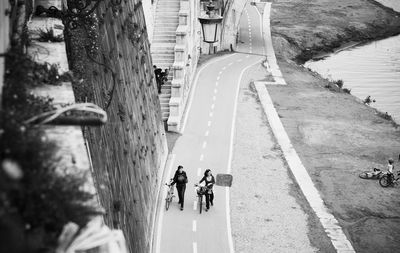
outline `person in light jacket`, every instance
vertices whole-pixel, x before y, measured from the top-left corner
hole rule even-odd
[[[205,182],[205,186],[207,187],[207,190],[205,194],[206,200],[206,211],[208,211],[210,207],[210,202],[212,207],[213,205],[214,196],[213,191],[213,186],[215,183],[215,179],[213,175],[212,174],[210,169],[207,169],[204,173],[204,174],[203,178],[198,182],[200,183]]]

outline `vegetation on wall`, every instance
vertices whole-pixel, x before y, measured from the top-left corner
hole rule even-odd
[[[24,122],[33,116],[53,108],[49,98],[40,98],[30,93],[29,89],[52,81],[53,75],[48,71],[48,66],[38,65],[20,51],[12,49],[6,54],[6,67],[2,109],[0,113],[0,229],[1,240],[0,247],[0,252],[53,252],[56,246],[58,237],[64,225],[71,221],[81,226],[85,225],[91,216],[97,213],[97,208],[89,204],[93,199],[92,195],[84,190],[83,185],[87,182],[85,174],[77,174],[73,168],[63,167],[60,163],[57,145],[47,139],[41,128],[25,124]]]

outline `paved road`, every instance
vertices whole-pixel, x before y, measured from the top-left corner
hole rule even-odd
[[[228,56],[222,56],[207,63],[200,70],[194,92],[194,96],[190,102],[187,121],[184,127],[182,136],[178,139],[172,152],[176,156],[171,165],[171,178],[178,165],[183,165],[189,179],[187,186],[185,200],[185,209],[180,211],[176,199],[168,211],[161,210],[157,248],[157,252],[167,253],[172,252],[176,253],[201,252],[214,253],[233,252],[230,230],[229,211],[229,194],[226,188],[215,186],[215,205],[207,212],[200,214],[197,209],[196,196],[193,184],[199,181],[205,169],[210,168],[214,174],[230,172],[230,166],[237,99],[240,83],[247,80],[241,80],[244,74],[250,67],[260,63],[263,58],[263,43],[261,29],[261,17],[255,7],[248,5],[241,19],[239,52]]]

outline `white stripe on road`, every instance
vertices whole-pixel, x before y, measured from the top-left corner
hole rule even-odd
[[[221,69],[224,70],[226,69],[226,66],[225,66]]]
[[[207,130],[205,134],[205,136],[208,136],[209,135],[209,131]]]
[[[196,232],[197,228],[197,224],[196,220],[193,220],[192,223],[192,231],[195,232]]]
[[[200,176],[201,172],[201,168],[199,167],[197,171],[197,176]]]
[[[193,253],[197,253],[197,243],[195,242],[193,242]]]
[[[213,96],[212,100],[213,98],[213,101],[216,101],[216,96]]]
[[[217,76],[217,80],[221,79],[220,78],[220,76]]]
[[[203,153],[202,155],[201,153],[199,160],[202,161],[203,161],[204,157]]]
[[[210,112],[209,115],[209,117],[213,117],[213,112]]]
[[[207,124],[208,126],[209,127],[210,127],[212,122],[210,121],[209,120]]]
[[[217,82],[214,84],[217,86],[220,84]]]
[[[256,84],[255,86],[268,121],[277,141],[280,146],[289,167],[305,197],[319,219],[326,233],[330,239],[337,252],[355,252],[350,242],[343,231],[335,217],[329,211],[309,175],[306,169],[302,163],[285,130],[266,87],[264,84]]]
[[[218,91],[215,87],[214,92],[216,95]]]
[[[203,149],[206,148],[207,144],[206,140],[205,142],[204,140],[202,147]]]
[[[227,65],[230,66],[234,63],[232,62],[231,62]]]
[[[193,204],[193,210],[196,211],[197,209],[197,200],[195,200]]]
[[[231,173],[232,160],[233,154],[233,147],[235,128],[236,118],[237,112],[238,96],[239,98],[240,85],[242,81],[243,75],[247,70],[257,64],[262,60],[258,59],[256,62],[248,66],[242,70],[239,76],[239,77],[236,89],[235,101],[233,111],[231,130],[230,142],[229,153],[227,170],[227,174]],[[233,242],[231,229],[230,210],[229,191],[229,187],[226,187],[226,214],[227,230],[229,247],[230,251],[228,252],[233,253],[234,251]]]
[[[223,72],[221,70],[218,75],[221,75]]]
[[[197,88],[198,80],[200,75],[203,71],[205,68],[214,63],[224,60],[228,58],[236,55],[237,54],[232,54],[219,58],[214,59],[216,60],[211,60],[211,61],[207,63],[199,69],[194,80],[194,85],[190,90],[190,97],[185,115],[184,114],[184,118],[180,132],[183,133],[186,126],[187,120],[189,115],[193,100],[195,92]]]
[[[214,102],[211,106],[211,110],[213,110],[215,106]]]

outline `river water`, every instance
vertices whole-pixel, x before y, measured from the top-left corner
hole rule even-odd
[[[345,88],[351,89],[351,93],[360,99],[364,99],[369,96],[377,101],[370,105],[383,112],[387,112],[395,118],[396,122],[400,123],[400,35],[386,39],[377,41],[364,45],[350,48],[331,55],[322,60],[305,62],[305,66],[319,73],[324,77],[335,80],[343,80]],[[379,0],[379,2],[388,6],[399,12],[400,12],[400,0]]]

